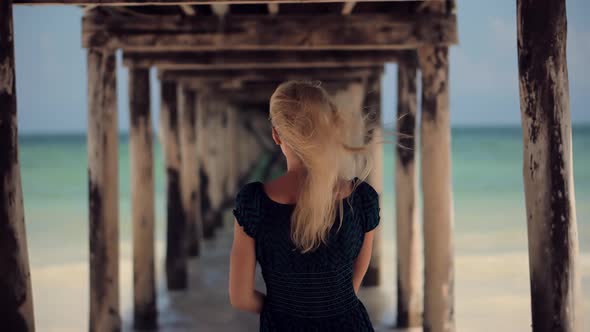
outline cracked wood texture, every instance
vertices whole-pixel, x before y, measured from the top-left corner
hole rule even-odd
[[[453,250],[453,207],[451,169],[451,133],[450,124],[448,68],[448,48],[428,46],[419,49],[419,61],[422,74],[421,150],[423,211],[424,255],[424,304],[423,327],[425,332],[449,332],[455,330],[454,313],[454,273]]]
[[[353,68],[377,66],[387,62],[395,62],[409,51],[394,50],[376,51],[371,51],[253,51],[247,52],[233,51],[211,52],[125,52],[123,57],[125,65],[129,66],[144,67],[156,66],[160,69],[173,69],[177,70],[184,69],[200,70],[207,69],[225,70],[230,69],[266,69],[279,68],[283,69],[328,68]]]
[[[133,241],[133,271],[134,325],[135,329],[155,329],[157,324],[155,263],[154,212],[154,199],[153,138],[150,108],[150,85],[149,68],[130,68],[129,73],[130,130],[129,136],[131,179]]]
[[[181,16],[136,16],[131,20],[125,17],[110,16],[93,12],[83,17],[83,47],[120,48],[126,51],[133,50],[168,51],[209,50],[344,50],[410,49],[425,45],[449,45],[457,42],[456,17],[452,15],[440,14],[414,14],[400,15],[392,14],[348,15],[323,15],[319,16],[301,15],[278,16],[256,15],[228,15],[222,19],[216,16],[189,17]]]
[[[580,278],[577,265],[578,255],[578,237],[576,221],[572,157],[572,138],[566,53],[567,26],[565,0],[558,0],[545,2],[517,0],[518,55],[521,113],[523,132],[523,170],[527,219],[532,321],[533,331],[582,331]]]
[[[87,55],[88,77],[88,130],[87,135],[88,165],[90,260],[90,306],[89,329],[96,332],[121,330],[121,320],[119,312],[119,260],[119,241],[118,218],[119,207],[118,186],[118,132],[116,86],[116,53],[103,50],[89,49]]]
[[[23,198],[18,152],[17,107],[15,76],[14,45],[12,10],[12,1],[0,1],[0,8],[0,272],[0,326],[7,331],[23,332],[35,330],[33,308],[33,304],[26,238]]]
[[[417,71],[416,60],[412,61],[402,61],[398,63],[397,91],[398,95],[397,112],[397,134],[395,183],[397,266],[397,328],[403,328],[420,326],[421,322],[420,275],[420,239],[417,210],[418,202],[418,188],[415,155],[415,148],[417,101]]]
[[[187,255],[188,251],[185,214],[182,202],[181,161],[181,152],[179,130],[179,115],[177,101],[177,84],[173,82],[161,82],[161,101],[160,126],[162,143],[164,154],[167,178],[167,209],[166,268],[167,286],[169,290],[182,290],[188,287]]]
[[[201,215],[199,183],[199,169],[197,143],[197,120],[198,114],[196,93],[182,85],[178,85],[178,99],[180,118],[180,140],[182,159],[181,171],[182,187],[182,198],[185,214],[187,231],[188,251],[189,256],[194,257],[199,256],[200,246]]]

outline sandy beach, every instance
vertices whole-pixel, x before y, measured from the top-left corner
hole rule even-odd
[[[509,252],[498,254],[457,254],[455,264],[455,317],[458,331],[495,331],[516,332],[529,330],[531,325],[528,272],[528,258],[526,252]],[[255,315],[239,312],[231,308],[228,300],[227,285],[228,259],[231,235],[227,227],[217,242],[205,245],[205,257],[190,261],[190,289],[186,292],[169,293],[165,289],[162,272],[164,248],[162,242],[158,243],[158,302],[161,331],[253,331],[257,329],[258,319]],[[88,304],[88,263],[74,263],[32,268],[34,298],[36,310],[36,323],[41,331],[70,332],[87,330]],[[389,331],[395,320],[396,289],[395,284],[395,262],[395,242],[386,239],[384,255],[383,286],[361,290],[360,297],[369,311],[374,324],[378,331]],[[121,292],[120,299],[124,330],[132,330],[132,292],[130,243],[126,242],[121,245],[120,281]],[[590,317],[590,253],[582,252],[579,262],[585,301],[583,316]],[[382,227],[384,232],[393,231],[390,223]],[[458,238],[459,242],[472,240]],[[260,279],[260,289],[264,289]]]

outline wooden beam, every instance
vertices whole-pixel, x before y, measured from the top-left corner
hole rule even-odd
[[[517,0],[518,55],[522,130],[524,144],[523,169],[528,237],[531,305],[533,331],[583,331],[583,320],[581,282],[579,272],[579,250],[574,188],[572,150],[572,127],[570,110],[568,72],[566,53],[567,31],[566,0],[545,2]]]
[[[203,70],[214,69],[265,69],[280,68],[284,69],[311,68],[350,68],[382,65],[388,62],[396,62],[411,54],[415,55],[415,51],[397,50],[378,50],[376,51],[241,51],[203,52],[138,52],[130,51],[124,52],[123,61],[126,66],[141,67],[150,67],[154,66],[160,69],[172,69],[176,70],[185,69]]]
[[[243,81],[269,81],[273,82],[291,79],[310,80],[325,80],[329,79],[336,80],[343,80],[364,78],[377,71],[382,71],[383,66],[375,66],[371,67],[363,67],[355,69],[340,68],[320,69],[300,69],[287,71],[279,69],[251,70],[164,70],[158,72],[159,78],[164,81],[176,81],[186,79],[193,81],[196,79],[209,82],[218,81],[225,81],[235,79]]]
[[[125,17],[115,17],[94,13],[83,17],[83,46],[117,49],[151,51],[224,50],[341,50],[414,49],[422,45],[449,45],[457,42],[456,16],[434,13],[430,14],[402,15],[369,14],[344,16],[340,15],[304,16],[305,15],[277,17],[266,15],[254,15],[242,16],[228,15],[223,19],[216,16],[199,17],[173,16],[136,17],[132,20]]]
[[[118,179],[118,146],[116,60],[115,53],[108,50],[89,49],[87,57],[88,93],[88,123],[87,142],[88,162],[89,222],[90,272],[90,306],[89,329],[93,331],[117,331],[121,329],[121,322],[119,310],[119,243],[118,214],[119,210]]]
[[[157,325],[155,261],[155,207],[154,203],[155,197],[153,159],[153,138],[150,110],[150,89],[149,68],[131,68],[129,72],[129,108],[130,114],[129,145],[130,151],[132,210],[133,240],[133,267],[134,327],[140,330],[155,329]]]
[[[421,325],[422,310],[420,304],[421,300],[419,297],[421,292],[420,275],[420,236],[417,209],[418,205],[418,185],[416,167],[415,148],[417,103],[417,69],[416,61],[403,61],[398,63],[397,92],[397,133],[395,179],[395,186],[397,265],[397,316],[396,328],[416,327]]]
[[[241,86],[237,87],[227,87],[217,82],[207,81],[200,78],[193,79],[186,77],[176,82],[197,91],[208,90],[208,98],[219,99],[226,99],[228,102],[236,104],[268,104],[270,97],[276,88],[283,80],[277,81],[255,82],[243,82]],[[351,83],[364,82],[358,79],[341,79],[339,80],[322,80],[322,85],[331,95],[338,91],[346,89]]]
[[[348,2],[344,2],[343,5],[341,12],[342,15],[350,15],[352,12],[356,4],[356,2],[352,1]]]
[[[33,307],[33,298],[29,265],[23,198],[19,160],[16,86],[12,5],[11,0],[0,1],[0,272],[0,326],[7,331],[35,331]]]
[[[167,286],[169,290],[182,290],[188,287],[187,255],[185,214],[182,202],[181,161],[181,156],[179,130],[179,119],[177,99],[177,85],[173,82],[161,82],[161,106],[160,119],[167,179],[167,231],[166,254],[166,266]]]
[[[292,3],[321,3],[352,2],[401,2],[409,0],[15,0],[14,4],[31,5],[89,5],[112,6],[137,6],[156,5],[160,6],[165,5],[180,5],[184,4],[195,5],[230,4],[269,4]],[[428,0],[435,2],[442,2],[446,0]]]
[[[423,327],[425,331],[444,332],[455,330],[454,307],[453,222],[451,155],[451,140],[448,73],[448,48],[430,46],[419,49],[419,58],[422,77],[421,144],[422,185],[423,199],[424,267],[424,314]]]

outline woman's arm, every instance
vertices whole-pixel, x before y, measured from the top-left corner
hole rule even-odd
[[[358,293],[361,283],[367,271],[370,261],[371,257],[374,234],[374,230],[365,233],[364,238],[363,245],[354,263],[353,280],[353,284],[355,293]]]
[[[233,307],[241,310],[259,313],[262,309],[264,301],[264,295],[255,289],[255,268],[256,264],[255,249],[255,243],[254,239],[247,235],[239,224],[234,219],[234,237],[230,260],[229,290],[230,300]]]

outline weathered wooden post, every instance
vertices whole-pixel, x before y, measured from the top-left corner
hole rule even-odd
[[[226,134],[223,121],[227,105],[226,101],[219,98],[220,96],[210,91],[204,91],[199,97],[198,136],[198,142],[201,189],[201,207],[203,222],[203,237],[207,239],[213,238],[215,229],[221,225],[222,211],[221,209],[225,191],[225,172],[226,166],[224,163],[224,135]]]
[[[398,62],[397,96],[397,135],[395,184],[396,202],[397,282],[397,327],[404,328],[417,326],[421,324],[420,292],[419,242],[420,236],[418,226],[417,206],[418,202],[417,174],[415,170],[415,135],[417,104],[417,83],[416,79],[417,67],[417,58],[403,60]]]
[[[213,138],[209,137],[210,129],[208,124],[210,91],[204,90],[197,95],[197,107],[199,111],[199,115],[197,118],[197,147],[199,179],[200,209],[200,218],[202,222],[202,234],[204,239],[210,239],[214,237],[214,233],[215,225],[213,224],[212,211],[212,199],[209,192],[209,186],[211,186],[211,177],[208,166],[210,156],[209,154],[209,140]]]
[[[382,205],[383,181],[383,145],[379,141],[383,139],[383,134],[381,108],[381,73],[372,78],[367,91],[368,101],[367,105],[373,113],[371,121],[377,126],[373,130],[373,139],[377,141],[373,146],[372,157],[373,155],[373,167],[369,175],[368,181],[380,195],[380,205]],[[363,281],[363,285],[368,286],[378,286],[381,282],[381,278],[382,236],[381,227],[376,227],[372,253],[369,267]]]
[[[383,128],[381,112],[381,71],[371,75],[368,79],[366,86],[364,100],[361,99],[363,104],[360,105],[366,113],[368,125],[371,131],[371,140],[373,141],[371,154],[372,158],[372,168],[367,180],[374,188],[380,196],[380,205],[382,204],[383,182],[383,145],[381,144],[383,139]],[[377,286],[381,283],[382,245],[382,236],[381,231],[382,227],[378,227],[375,231],[372,254],[370,264],[362,283],[363,286]]]
[[[197,118],[196,99],[195,92],[183,85],[179,85],[178,90],[178,100],[180,116],[180,141],[182,160],[181,172],[182,186],[182,198],[185,215],[185,221],[187,229],[188,253],[191,256],[198,256],[200,249],[200,226],[201,218],[199,188],[199,170],[197,144]]]
[[[366,181],[371,184],[380,195],[382,192],[382,179],[383,171],[382,167],[383,157],[382,145],[380,143],[383,137],[382,132],[380,79],[381,79],[380,73],[375,73],[368,78],[366,84],[358,83],[351,83],[347,84],[345,89],[341,89],[334,91],[330,91],[332,99],[338,108],[342,111],[344,115],[348,114],[354,116],[353,112],[361,116],[358,122],[358,128],[353,128],[352,133],[347,139],[351,145],[363,144],[365,138],[363,134],[365,127],[361,118],[367,117],[366,121],[371,133],[371,139],[377,144],[373,144],[371,153],[373,166]],[[376,286],[380,284],[381,260],[381,229],[379,226],[375,231],[374,241],[370,264],[362,283],[363,286]]]
[[[517,0],[518,55],[520,84],[520,99],[524,146],[523,169],[527,218],[532,321],[533,331],[582,331],[582,323],[580,277],[578,270],[578,239],[574,193],[571,120],[569,105],[569,88],[566,55],[567,25],[565,0],[543,2],[527,0]]]
[[[422,171],[424,254],[425,259],[424,270],[424,317],[423,326],[426,332],[455,331],[454,314],[454,271],[452,238],[453,220],[453,207],[451,173],[451,142],[448,71],[448,47],[425,46],[419,49],[419,59],[422,76],[421,148],[421,159]]]
[[[34,331],[33,301],[29,268],[25,228],[23,195],[22,191],[18,153],[17,104],[16,95],[12,1],[0,1],[0,272],[0,318],[0,326],[7,331]]]
[[[116,80],[116,59],[114,50],[89,48],[87,58],[88,74],[88,131],[87,135],[89,189],[90,281],[90,331],[117,331],[121,329],[121,322],[119,312],[119,265],[118,198],[118,140]]]
[[[134,328],[139,329],[155,329],[157,325],[156,292],[155,285],[154,252],[154,200],[153,137],[150,110],[150,83],[149,68],[138,68],[130,67],[129,73],[130,127],[129,141],[131,158],[132,220],[133,224],[133,246]]]
[[[238,159],[237,142],[238,138],[237,127],[238,126],[237,119],[237,114],[238,110],[234,104],[230,104],[227,109],[227,132],[226,136],[227,142],[225,151],[227,163],[226,194],[232,197],[236,194],[238,182],[238,163],[243,162]]]
[[[228,165],[228,150],[226,145],[228,132],[227,110],[229,106],[228,102],[220,95],[216,95],[216,98],[212,98],[209,103],[208,114],[205,120],[208,128],[208,136],[210,139],[208,143],[207,171],[210,176],[210,180],[208,189],[211,199],[212,215],[212,222],[215,228],[219,228],[223,226],[223,202],[226,195],[226,189]]]
[[[179,130],[179,117],[177,103],[177,83],[164,80],[161,84],[161,109],[160,118],[165,159],[167,176],[167,229],[166,262],[167,285],[169,290],[179,290],[187,288],[187,254],[188,248],[187,244],[185,215],[182,200],[181,177],[181,156]]]

